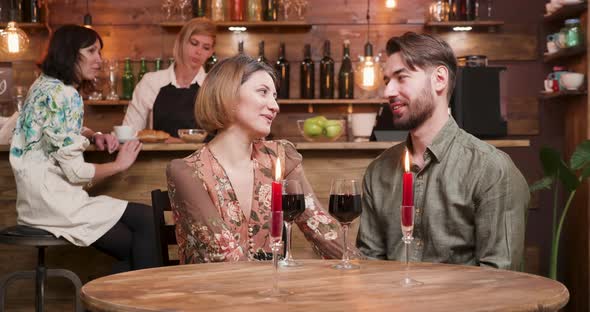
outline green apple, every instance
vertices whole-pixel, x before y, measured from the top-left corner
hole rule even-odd
[[[325,127],[325,123],[329,120],[324,116],[320,115],[321,116],[316,116],[308,119],[309,121],[310,119],[314,122],[321,127]]]
[[[325,130],[325,136],[329,138],[333,138],[339,136],[342,130],[341,122],[337,120],[328,120],[325,125],[324,132]]]
[[[307,136],[313,137],[318,136],[322,134],[323,128],[319,125],[318,125],[316,120],[313,120],[313,118],[310,118],[305,120],[303,128],[304,132]]]

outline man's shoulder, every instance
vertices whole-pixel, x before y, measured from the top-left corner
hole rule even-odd
[[[475,157],[481,158],[484,161],[495,162],[493,163],[503,162],[510,158],[505,152],[497,148],[491,144],[480,139],[472,135],[461,129],[459,129],[458,141],[456,140],[457,147],[460,149],[458,153],[463,155],[467,155],[471,154]]]

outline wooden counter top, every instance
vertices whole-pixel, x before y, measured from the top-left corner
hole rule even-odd
[[[394,145],[400,142],[327,142],[323,143],[315,142],[293,142],[298,150],[384,150]],[[144,151],[188,151],[195,150],[202,146],[202,144],[184,143],[169,144],[161,143],[144,143],[142,149]],[[530,147],[530,140],[487,140],[485,141],[499,148],[516,147]],[[0,145],[0,152],[5,152],[9,150],[9,145]],[[92,144],[86,151],[96,151],[95,147]]]

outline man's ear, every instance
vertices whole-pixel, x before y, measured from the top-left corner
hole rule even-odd
[[[435,68],[432,72],[432,77],[431,75],[433,89],[434,89],[437,94],[442,94],[442,93],[448,86],[449,78],[448,71],[447,67],[440,65]]]

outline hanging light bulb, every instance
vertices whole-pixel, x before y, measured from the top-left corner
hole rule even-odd
[[[16,22],[12,21],[7,24],[7,26],[5,29],[0,31],[0,47],[3,52],[10,54],[19,54],[24,52],[27,48],[29,44],[29,39],[27,35],[24,31],[17,27]]]
[[[360,56],[360,62],[355,73],[355,81],[358,86],[362,89],[368,91],[372,91],[378,89],[380,85],[380,81],[379,77],[382,77],[382,71],[381,66],[379,62],[379,56],[375,57],[373,55],[373,47],[371,43],[367,42],[365,46],[364,52],[365,56]]]
[[[396,8],[397,4],[397,1],[395,0],[386,0],[385,7],[391,9]]]
[[[368,0],[367,3],[367,13],[366,17],[367,21],[367,42],[364,48],[364,56],[359,56],[360,62],[355,73],[355,82],[359,88],[368,91],[372,91],[379,88],[381,80],[378,78],[382,76],[381,67],[379,63],[379,56],[375,57],[373,55],[373,47],[369,40],[370,32],[370,1]]]
[[[87,11],[83,18],[83,26],[87,28],[92,28],[92,17],[89,11],[89,7],[88,0],[86,0],[86,7]]]

